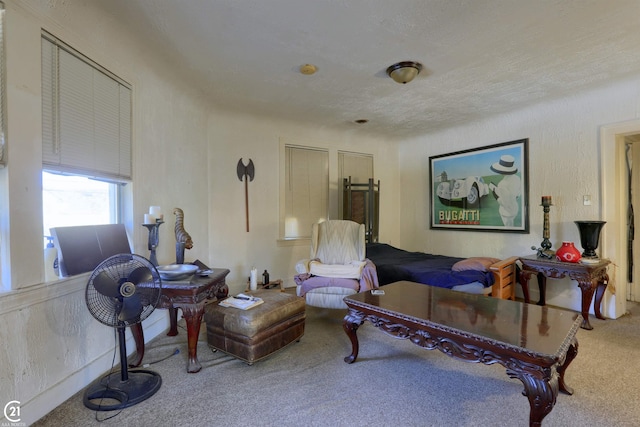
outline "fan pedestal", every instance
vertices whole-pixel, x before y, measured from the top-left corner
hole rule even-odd
[[[128,372],[127,367],[125,340],[125,328],[121,326],[118,330],[120,350],[121,368],[120,377],[115,373],[110,374],[100,379],[93,383],[86,389],[83,400],[84,405],[90,409],[98,411],[110,411],[124,408],[132,406],[145,400],[153,395],[160,389],[162,381],[160,376],[156,372],[145,370],[139,370]]]
[[[160,389],[161,383],[161,377],[156,372],[145,370],[138,370],[129,373],[129,377],[125,382],[115,373],[94,383],[87,388],[85,392],[83,401],[85,406],[90,409],[98,411],[110,411],[124,408],[132,406],[145,400],[154,394]]]

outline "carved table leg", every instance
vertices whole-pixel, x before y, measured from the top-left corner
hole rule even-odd
[[[169,313],[170,327],[169,331],[167,332],[167,336],[174,336],[178,335],[177,322],[177,313],[178,309],[172,306],[168,308]]]
[[[537,304],[537,305],[542,306],[546,305],[546,276],[542,273],[538,273],[537,276],[539,291],[539,300]]]
[[[593,328],[589,320],[589,308],[593,299],[595,289],[594,289],[592,280],[579,280],[578,284],[581,289],[582,296],[581,309],[581,314],[583,318],[581,328],[588,330],[592,330]]]
[[[603,278],[598,281],[597,287],[595,292],[594,307],[594,311],[596,318],[604,320],[605,318],[601,313],[601,305],[604,294],[608,284],[609,279],[607,274]]]
[[[519,379],[524,385],[524,389],[523,394],[529,399],[530,409],[529,426],[541,426],[543,418],[550,413],[554,406],[557,398],[558,390],[558,385],[557,376],[553,375],[549,378],[542,379],[523,371],[517,370],[506,370],[510,377]]]
[[[519,277],[519,282],[521,286],[523,293],[525,303],[530,303],[529,284],[530,277],[535,274],[538,282],[539,294],[539,300],[537,304],[538,305],[542,306],[546,305],[546,276],[542,273],[537,273],[533,271],[529,270],[521,270]]]
[[[558,386],[557,382],[549,383],[548,381],[535,379],[533,381],[525,383],[525,389],[530,405],[530,426],[542,426],[542,420],[550,413],[554,406],[557,398],[558,390]]]
[[[533,273],[532,271],[524,270],[522,270],[519,275],[519,282],[521,286],[523,293],[525,303],[530,303],[529,286],[528,281]]]
[[[187,372],[191,373],[195,373],[200,371],[202,367],[197,358],[197,344],[199,335],[200,327],[204,312],[204,303],[197,304],[191,304],[180,306],[183,312],[183,316],[185,320],[187,328],[188,344],[188,355],[189,359],[188,361]]]
[[[137,324],[131,325],[130,329],[136,345],[136,355],[137,359],[132,363],[128,366],[132,368],[140,366],[144,356],[145,348],[144,338],[142,324],[138,322]]]
[[[352,345],[352,353],[348,356],[343,359],[347,363],[353,363],[356,359],[358,355],[359,349],[359,345],[357,336],[356,332],[359,327],[364,321],[364,317],[363,313],[357,311],[349,307],[349,310],[343,321],[343,328],[350,340]]]
[[[558,367],[557,371],[559,375],[559,390],[569,395],[573,395],[574,391],[571,387],[567,386],[564,380],[564,375],[566,370],[570,363],[574,360],[577,355],[578,351],[578,342],[575,336],[572,343],[569,347],[565,359],[564,363]]]

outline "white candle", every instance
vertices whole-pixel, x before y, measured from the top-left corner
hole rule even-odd
[[[156,217],[150,214],[144,214],[144,224],[154,224],[156,221]]]
[[[154,217],[154,221],[155,223],[155,219],[163,220],[163,215],[159,206],[150,206],[149,210],[149,214],[153,216]]]
[[[254,266],[251,270],[250,275],[250,290],[255,291],[253,290],[257,290],[257,270]]]

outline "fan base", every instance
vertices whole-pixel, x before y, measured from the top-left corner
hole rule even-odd
[[[110,411],[124,408],[132,406],[145,400],[150,397],[158,391],[162,382],[161,377],[156,372],[145,370],[128,371],[128,379],[124,382],[118,374],[114,373],[100,379],[89,386],[85,392],[83,402],[87,408],[98,411]]]

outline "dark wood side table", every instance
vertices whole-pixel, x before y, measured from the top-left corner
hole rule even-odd
[[[225,280],[230,271],[228,269],[214,268],[209,276],[201,277],[194,276],[190,281],[169,281],[163,280],[160,301],[158,308],[165,308],[169,310],[170,318],[170,328],[167,336],[174,336],[178,334],[177,323],[177,310],[181,308],[187,327],[188,351],[188,359],[187,372],[194,373],[201,371],[201,365],[197,358],[197,343],[206,301],[216,298],[220,299],[228,296],[228,289]],[[131,327],[131,331],[136,343],[137,360],[130,365],[134,367],[141,364],[144,354],[144,339],[142,327],[140,323]]]
[[[525,302],[530,303],[528,282],[532,275],[537,276],[540,293],[539,305],[546,305],[546,278],[552,278],[557,279],[566,277],[577,281],[582,293],[581,314],[583,319],[581,327],[588,330],[593,329],[589,321],[589,307],[594,299],[594,311],[597,319],[604,319],[601,313],[601,302],[609,280],[607,271],[610,260],[602,259],[595,263],[589,264],[564,262],[553,259],[538,258],[537,256],[520,257],[522,268],[519,279],[523,291]]]

